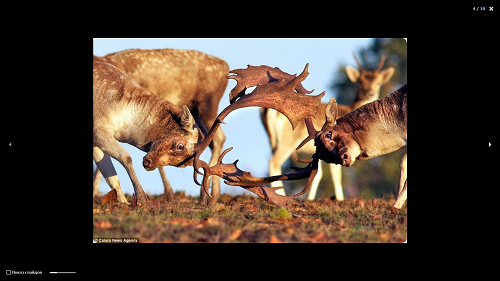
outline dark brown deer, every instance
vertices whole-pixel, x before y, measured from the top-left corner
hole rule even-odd
[[[296,129],[293,131],[285,116],[272,109],[261,108],[261,119],[268,135],[271,144],[272,154],[269,164],[269,175],[282,174],[282,165],[289,157],[297,152],[307,154],[312,154],[316,151],[312,142],[305,145],[299,150],[295,151],[297,147],[303,139],[307,137],[308,132],[304,123],[300,123]],[[338,118],[357,108],[365,104],[379,99],[380,95],[380,87],[389,81],[394,72],[394,67],[389,67],[381,72],[381,70],[386,58],[383,54],[378,66],[374,71],[365,70],[353,52],[358,69],[348,66],[345,70],[349,79],[358,85],[358,89],[355,100],[349,105],[338,104]],[[336,199],[341,202],[344,198],[341,180],[341,170],[340,165],[330,164],[330,168]],[[321,165],[318,165],[318,172],[307,196],[307,200],[314,200],[317,192],[322,173]],[[318,109],[317,115],[313,122],[316,127],[321,127],[325,122],[325,110],[328,103],[322,103]],[[271,186],[283,186],[282,182],[277,181],[271,183]],[[277,193],[285,195],[284,189],[280,189]]]
[[[112,64],[94,61],[93,66],[93,158],[111,188],[116,190],[119,202],[128,203],[120,187],[117,175],[110,158],[111,156],[123,165],[130,177],[139,203],[144,203],[147,198],[133,168],[132,160],[129,154],[118,142],[124,142],[136,147],[141,150],[147,152],[143,159],[143,165],[146,170],[151,170],[168,165],[182,167],[193,164],[189,157],[194,153],[195,145],[201,141],[202,136],[196,123],[187,106],[180,107],[152,93],[140,86],[132,79]]]
[[[103,57],[93,56],[93,61],[104,61],[114,65],[147,90],[179,106],[186,105],[190,110],[199,128],[206,134],[217,116],[218,112],[218,105],[228,84],[227,76],[230,70],[225,60],[194,50],[164,49],[131,49],[109,54]],[[215,165],[218,156],[222,153],[225,136],[222,130],[218,130],[211,143],[212,154],[210,164]],[[165,194],[168,200],[173,199],[173,191],[161,166],[159,169],[165,188]],[[212,178],[212,197],[210,203],[214,203],[220,195],[220,179]],[[97,171],[94,180],[94,194],[98,190],[100,175]],[[199,199],[206,204],[208,196],[202,191]]]
[[[379,100],[367,104],[337,119],[338,109],[334,98],[330,100],[325,112],[326,120],[320,132],[316,134],[315,142],[316,148],[316,156],[327,163],[339,164],[346,167],[353,165],[356,159],[365,160],[387,154],[407,146],[407,87],[406,83],[403,87]],[[400,209],[407,199],[407,153],[402,157],[398,195],[393,207]]]

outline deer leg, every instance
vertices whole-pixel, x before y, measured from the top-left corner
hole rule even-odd
[[[330,170],[334,187],[335,196],[337,201],[343,201],[344,199],[343,189],[342,184],[342,174],[341,165],[331,164],[330,165]]]
[[[322,165],[321,161],[318,165],[318,170],[316,175],[314,178],[308,194],[307,200],[314,200],[316,196],[317,191],[319,184],[320,181],[322,177]]]
[[[399,194],[396,200],[396,201],[393,206],[394,207],[400,210],[406,201],[407,197],[407,179],[404,184],[404,186],[402,190]]]
[[[97,167],[96,176],[98,171],[102,171],[102,176],[103,174],[107,183],[111,189],[115,189],[117,194],[117,198],[120,203],[128,203],[122,191],[117,174],[113,165],[111,161],[111,158],[100,149],[94,145],[93,150],[93,158],[96,163]],[[95,183],[94,186],[95,188]]]
[[[94,136],[99,136],[94,138],[94,145],[98,147],[106,154],[112,157],[122,164],[127,172],[132,182],[134,189],[136,195],[139,202],[145,202],[147,198],[142,187],[139,182],[139,181],[132,164],[132,159],[128,152],[114,139],[112,135],[102,130],[98,132],[94,132]],[[106,178],[106,172],[100,168],[98,164],[99,168]]]
[[[269,176],[279,175],[283,174],[282,173],[282,165],[290,156],[295,149],[293,146],[287,147],[283,145],[281,146],[277,146],[273,153],[273,154],[269,162]],[[271,183],[271,187],[284,186],[283,181],[276,181]],[[276,190],[276,193],[280,195],[285,195],[285,191],[283,187],[283,189]]]
[[[172,187],[169,182],[165,173],[164,168],[165,167],[161,166],[157,168],[159,169],[158,170],[162,179],[162,180],[164,187],[164,194],[166,198],[167,201],[172,201],[174,198],[174,193]]]
[[[223,150],[223,145],[225,141],[226,137],[222,130],[222,128],[218,128],[210,144],[211,152],[211,156],[209,164],[211,167],[217,164],[218,157],[222,154]],[[211,205],[215,204],[220,196],[220,192],[221,180],[218,176],[214,177],[210,177],[211,183],[211,197],[210,199],[203,189],[203,187],[200,188],[200,203],[204,205],[208,203]],[[217,112],[208,113],[200,108],[202,112],[196,113],[193,116],[198,126],[204,135],[207,135],[209,131],[206,124],[213,124],[217,115]],[[204,119],[200,117],[202,113],[204,116],[213,115],[213,117]],[[195,112],[194,110],[191,112]]]
[[[212,141],[213,146],[211,147],[212,153],[209,165],[212,166],[216,165],[219,157],[223,151],[223,145],[226,138],[220,127],[216,132]],[[221,180],[218,176],[211,176],[211,183],[212,189],[211,193],[212,197],[210,199],[210,205],[214,205],[217,201],[220,196],[220,192]]]
[[[272,150],[272,155],[269,164],[269,175],[272,176],[282,174],[282,166],[295,150],[298,145],[296,140],[290,137],[283,136],[283,132],[290,131],[290,125],[286,117],[274,109],[268,109],[265,117],[266,131],[268,134]],[[275,181],[270,184],[271,187],[277,187],[284,186],[283,181]],[[285,188],[274,191],[276,193],[285,196]]]
[[[394,207],[398,209],[401,209],[407,198],[407,154],[405,154],[402,159],[401,161],[400,168],[400,177],[398,195],[396,201],[393,206]]]
[[[94,174],[93,185],[93,197],[97,196],[97,195],[99,191],[100,182],[102,178],[102,174],[99,169],[97,166]]]

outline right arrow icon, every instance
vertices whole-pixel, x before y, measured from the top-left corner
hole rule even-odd
[[[491,143],[489,143],[489,147],[491,147]]]

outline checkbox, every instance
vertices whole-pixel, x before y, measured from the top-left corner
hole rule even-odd
[[[6,270],[6,275],[11,275],[11,270]]]

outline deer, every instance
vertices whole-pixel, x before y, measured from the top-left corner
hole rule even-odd
[[[192,50],[168,49],[131,49],[112,53],[102,56],[93,56],[93,61],[99,61],[111,63],[121,70],[140,85],[151,93],[168,100],[178,106],[186,105],[190,110],[199,128],[206,134],[213,123],[218,113],[218,105],[224,93],[228,83],[229,66],[224,60],[200,51]],[[212,165],[216,163],[217,157],[221,154],[225,140],[225,136],[222,130],[218,130],[211,143],[212,156],[210,161]],[[168,201],[172,200],[174,196],[173,190],[162,167],[158,167],[165,189],[165,195]],[[212,179],[212,195],[210,204],[215,203],[220,195],[220,179]],[[97,168],[94,178],[94,195],[96,195],[99,187],[101,175]],[[200,190],[200,202],[207,203],[209,197]]]
[[[308,134],[305,123],[302,123],[294,130],[289,126],[285,116],[275,110],[266,108],[261,108],[261,119],[269,139],[272,151],[272,155],[269,161],[269,175],[282,174],[282,164],[292,155],[297,158],[296,153],[311,154],[315,152],[315,148],[313,144],[309,143],[296,151],[296,148],[299,144]],[[338,118],[361,106],[379,99],[381,85],[387,83],[394,74],[395,69],[391,67],[381,71],[385,61],[385,55],[382,56],[378,66],[374,71],[365,70],[357,58],[354,51],[353,55],[358,67],[358,70],[350,66],[346,66],[345,70],[347,75],[351,82],[357,83],[358,88],[355,100],[349,105],[338,104]],[[341,181],[341,172],[340,165],[329,165],[332,178],[336,200],[343,201],[344,197]],[[314,200],[316,196],[317,191],[322,175],[322,168],[319,164],[317,175],[307,196],[307,200]],[[321,127],[325,121],[325,110],[328,103],[321,103],[318,109],[317,115],[313,122],[316,127]],[[271,183],[271,186],[282,186],[282,182],[277,181]],[[284,188],[277,192],[285,196]]]
[[[219,114],[210,130],[201,143],[196,146],[192,159],[194,170],[193,179],[208,195],[208,177],[215,176],[222,178],[227,185],[239,186],[253,193],[270,204],[283,207],[298,203],[296,197],[303,195],[309,190],[318,172],[319,160],[348,167],[354,163],[355,159],[364,160],[390,153],[407,146],[407,85],[380,99],[364,105],[338,118],[338,105],[333,97],[325,109],[325,121],[320,132],[316,130],[312,120],[317,114],[324,92],[316,96],[307,96],[313,91],[306,91],[300,83],[309,75],[307,63],[302,73],[298,76],[285,73],[272,73],[269,66],[253,67],[249,65],[247,69],[230,70],[237,75],[227,77],[237,80],[237,84],[230,93],[230,105]],[[223,158],[232,148],[226,149],[220,156],[215,165],[209,165],[199,158],[210,142],[226,116],[234,110],[252,106],[275,109],[286,117],[295,131],[302,119],[309,133],[296,149],[298,150],[313,139],[316,150],[309,159],[296,159],[301,163],[308,163],[304,168],[293,167],[294,172],[266,177],[255,177],[249,172],[237,168],[238,159],[232,163],[222,163]],[[266,185],[277,181],[307,179],[307,182],[303,190],[296,194],[286,196],[277,192],[285,186],[270,187]],[[407,154],[405,154],[400,164],[401,169],[398,196],[392,208],[400,209],[407,199]],[[244,92],[251,86],[257,86],[250,94]],[[203,175],[202,183],[197,180],[197,175]],[[281,71],[277,66],[273,69]]]
[[[366,160],[393,152],[407,146],[407,84],[379,100],[366,104],[338,119],[338,108],[335,98],[331,99],[326,108],[325,115],[326,120],[321,130],[316,133],[315,142],[317,157],[328,163],[338,164],[347,167],[352,166],[356,160]],[[400,210],[407,199],[407,152],[400,161],[400,177],[397,197],[393,207]]]
[[[141,205],[148,200],[136,174],[129,154],[118,142],[127,143],[147,153],[144,157],[142,165],[146,170],[150,171],[162,166],[169,165],[179,167],[185,167],[192,164],[191,157],[197,144],[202,141],[203,136],[190,111],[186,104],[181,107],[148,91],[114,65],[105,62],[93,61],[93,159],[110,187],[116,191],[118,202],[128,204],[121,188],[117,175],[110,157],[115,159],[124,166],[132,182],[137,202],[132,202]]]

